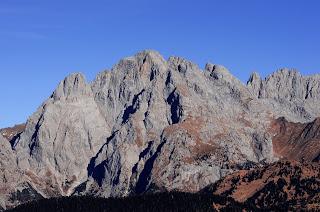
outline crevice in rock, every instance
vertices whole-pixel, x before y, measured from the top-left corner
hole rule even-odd
[[[166,78],[165,85],[168,86],[172,81],[172,76],[170,75],[172,75],[170,71],[169,71]]]
[[[256,98],[263,98],[262,94],[263,90],[263,83],[261,80],[259,86],[258,97]]]
[[[170,107],[171,117],[171,124],[175,124],[179,122],[183,114],[183,111],[180,99],[180,95],[176,92],[176,88],[175,88],[172,93],[168,96],[167,101],[169,104],[171,108]]]
[[[141,89],[143,90],[136,95],[134,97],[132,101],[132,104],[124,110],[124,112],[122,118],[122,124],[126,122],[129,119],[130,115],[136,112],[138,108],[138,102],[139,104],[138,100],[140,96],[145,90],[146,89]]]
[[[86,189],[88,180],[82,183],[77,186],[76,187],[70,196],[73,196],[81,193],[85,191]]]
[[[136,176],[139,163],[143,157],[144,158],[150,151],[153,143],[153,141],[151,141],[147,144],[149,145],[139,154],[139,159],[137,163],[133,166],[132,171],[132,176],[131,178]],[[130,180],[131,182],[131,179]]]
[[[153,167],[154,163],[156,159],[160,153],[163,146],[166,142],[166,140],[162,142],[161,142],[157,148],[155,153],[147,160],[141,173],[140,174],[134,190],[136,194],[140,194],[146,191],[148,187],[150,184],[151,174]],[[145,151],[141,152],[144,153],[144,152]]]
[[[177,68],[179,72],[185,74],[186,73],[188,68],[187,65],[182,63],[183,64],[179,64]]]
[[[37,140],[38,135],[41,124],[40,122],[41,122],[43,118],[43,114],[42,114],[39,119],[35,127],[35,130],[31,138],[31,143],[29,144],[30,156],[32,155],[33,151],[36,146]]]
[[[88,177],[92,176],[94,172],[99,171],[97,170],[96,169],[95,162],[97,158],[102,152],[105,146],[108,145],[108,144],[115,136],[118,131],[115,131],[109,138],[108,136],[106,143],[102,146],[98,152],[95,157],[91,158],[91,159],[87,167]]]
[[[106,161],[101,162],[99,165],[98,165],[94,167],[94,169],[92,173],[92,176],[101,188],[103,180],[105,177],[105,171]]]
[[[150,79],[150,81],[154,80],[157,75],[159,75],[159,68],[157,66],[153,65],[151,68]]]
[[[16,144],[17,146],[17,141],[19,141],[22,133],[24,132],[21,132],[16,135],[9,141],[11,146],[12,150],[15,150]]]
[[[116,168],[118,169],[112,170],[108,169],[108,166],[111,162],[111,166],[114,161],[114,153],[109,157],[104,160],[93,168],[91,176],[98,184],[101,187],[106,176],[106,172],[107,173],[111,174],[112,177],[111,178],[112,181],[110,185],[118,185],[120,181],[121,167]]]

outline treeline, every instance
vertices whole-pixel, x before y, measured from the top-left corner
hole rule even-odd
[[[126,197],[127,198],[108,198],[108,199],[89,196],[80,196],[64,197],[48,199],[42,199],[24,204],[7,211],[14,212],[92,212],[98,212],[129,211],[131,212],[140,211],[218,211],[283,211],[294,210],[292,202],[282,199],[272,198],[267,198],[264,202],[248,201],[241,203],[235,201],[231,197],[216,196],[209,193],[199,192],[199,193],[163,192],[165,193],[157,193]],[[276,195],[276,192],[273,186],[269,186],[268,189],[269,193]],[[278,205],[273,204],[276,199],[278,200]]]
[[[75,211],[80,212],[96,212],[103,211],[107,212],[118,211],[213,211],[212,207],[213,199],[212,195],[205,194],[175,193],[160,193],[156,194],[145,195],[122,198],[108,198],[108,199],[85,196],[62,197],[60,198],[44,199],[21,205],[8,211],[13,212],[22,212],[26,211],[31,212],[71,212]]]

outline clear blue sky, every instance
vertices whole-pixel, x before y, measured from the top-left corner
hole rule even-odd
[[[127,1],[119,0],[109,1],[95,0],[91,1],[71,0],[0,0],[0,112],[0,127],[10,126],[16,123],[24,122],[52,92],[60,80],[73,71],[82,71],[90,81],[101,70],[112,67],[120,58],[134,54],[142,49],[156,49],[164,56],[177,55],[193,61],[203,68],[207,61],[224,65],[235,75],[243,81],[246,81],[250,73],[255,70],[264,76],[281,67],[293,67],[305,74],[312,74],[320,71],[320,1],[302,0],[297,1],[291,0],[196,0],[192,1],[184,0],[133,0]]]

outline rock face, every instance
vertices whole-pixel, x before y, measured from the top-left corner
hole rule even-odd
[[[8,183],[12,177],[16,176],[16,166],[14,162],[14,156],[12,150],[11,152],[11,147],[9,142],[1,135],[0,136],[0,171],[1,175],[0,180],[0,189],[1,193],[0,194],[0,200],[1,198],[0,204],[1,208],[5,208],[8,200],[9,193],[12,192],[10,183]]]
[[[169,190],[177,190],[194,192],[199,190],[208,184],[217,180],[231,171],[231,166],[243,165],[249,161],[258,163],[263,160],[268,161],[274,160],[272,150],[271,136],[264,133],[271,120],[270,114],[266,111],[259,111],[259,102],[252,99],[249,91],[240,81],[236,79],[223,67],[218,65],[208,64],[204,73],[194,64],[179,57],[170,57],[167,62],[156,52],[143,52],[133,57],[124,59],[109,72],[105,72],[99,75],[92,85],[93,89],[97,94],[96,101],[106,110],[105,114],[115,114],[115,117],[107,117],[107,122],[114,121],[113,132],[88,167],[89,175],[88,181],[82,184],[77,191],[78,194],[89,194],[94,193],[105,197],[112,196],[124,196],[134,193],[141,193],[153,187]]]
[[[320,74],[309,76],[303,76],[295,70],[291,70],[284,68],[286,69],[281,69],[265,78],[266,79],[261,79],[257,73],[253,73],[247,83],[248,87],[254,96],[262,100],[263,103],[273,110],[274,113],[281,117],[282,116],[293,122],[309,122],[319,116],[320,110],[318,106],[320,97]]]
[[[110,132],[105,120],[101,114],[99,108],[96,103],[90,86],[81,74],[72,74],[62,81],[52,95],[28,120],[26,125],[26,129],[14,143],[14,148],[17,153],[17,166],[23,170],[26,170],[37,179],[52,182],[56,195],[68,195],[74,186],[85,180],[87,176],[87,166],[90,160],[104,143]],[[48,192],[46,188],[37,188],[46,196]],[[52,196],[51,192],[47,195]]]
[[[16,158],[11,148],[11,146],[7,139],[0,135],[0,210],[10,208],[16,205],[26,201],[37,199],[43,197],[35,190],[34,190],[30,183],[30,180],[23,171],[18,168],[15,162]]]
[[[297,100],[301,100],[314,99],[318,100],[320,97],[320,85],[319,83],[320,75],[307,76],[303,76],[297,71],[284,68],[272,74],[263,80],[260,77],[257,73],[253,73],[249,79],[248,83],[252,88],[253,94],[259,98],[264,98],[285,99],[290,101]]]
[[[69,76],[61,82],[53,93],[27,121],[25,131],[11,140],[13,150],[7,145],[7,157],[11,157],[14,169],[22,173],[21,182],[28,183],[32,189],[44,197],[71,195],[124,196],[158,190],[196,192],[232,172],[252,164],[263,164],[275,161],[280,157],[274,150],[272,139],[279,134],[274,124],[276,119],[283,116],[290,121],[308,122],[320,115],[320,111],[315,105],[319,100],[317,82],[318,76],[303,77],[299,73],[286,70],[281,70],[263,80],[256,74],[252,75],[247,86],[240,82],[224,66],[208,63],[203,71],[198,66],[180,57],[170,57],[167,61],[156,51],[143,51],[132,57],[124,58],[110,70],[99,73],[94,81],[89,84],[80,73],[76,73]]]

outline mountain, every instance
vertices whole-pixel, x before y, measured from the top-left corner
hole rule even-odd
[[[86,179],[87,175],[87,166],[91,158],[95,156],[99,149],[103,144],[108,136],[109,128],[105,120],[101,114],[98,106],[94,99],[94,95],[89,84],[86,83],[84,77],[80,74],[72,74],[60,83],[57,88],[47,101],[44,102],[32,116],[28,119],[25,130],[14,143],[13,147],[17,156],[17,164],[20,169],[28,171],[36,181],[40,181],[51,182],[46,186],[39,187],[35,181],[35,186],[46,198],[53,195],[69,195],[71,190],[78,184]]]
[[[252,74],[247,83],[247,84],[253,95],[262,101],[264,105],[266,105],[272,109],[274,114],[280,117],[285,117],[288,121],[297,122],[303,122],[312,121],[319,116],[320,109],[317,106],[319,102],[320,88],[319,82],[320,74],[308,76],[302,76],[298,71],[285,68],[277,71],[263,79],[256,73]]]
[[[20,200],[6,198],[21,192],[19,185],[38,198],[45,198],[75,195],[91,195],[101,197],[121,197],[159,191],[197,192],[238,170],[272,163],[282,158],[290,158],[291,152],[298,151],[301,146],[306,150],[300,155],[305,155],[318,145],[316,124],[311,131],[306,130],[307,137],[297,136],[303,127],[292,130],[284,130],[281,120],[285,120],[290,125],[309,126],[320,114],[318,106],[320,99],[318,81],[320,75],[304,76],[293,70],[282,69],[261,80],[257,73],[252,74],[246,85],[237,79],[222,65],[208,63],[202,71],[196,64],[179,57],[171,57],[166,60],[156,51],[145,50],[131,57],[124,58],[110,70],[103,71],[89,84],[81,73],[71,74],[61,81],[54,92],[28,119],[22,132],[11,138],[10,143],[6,140],[0,142],[6,145],[2,157],[7,157],[10,164],[1,164],[1,168],[9,166],[13,175],[20,173],[19,181],[12,181],[10,189],[1,191],[0,202],[1,208],[9,208],[29,200],[28,198]],[[282,150],[288,143],[294,143],[290,149]],[[315,150],[313,160],[319,156]],[[2,171],[0,180],[6,179]],[[295,134],[294,140],[290,139]]]

